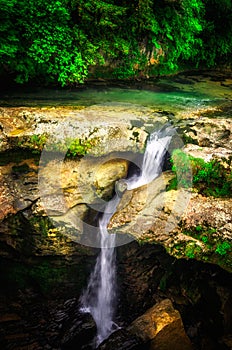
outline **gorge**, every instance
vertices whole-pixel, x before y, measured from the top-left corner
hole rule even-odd
[[[96,336],[96,326],[90,315],[80,313],[79,297],[85,289],[99,253],[100,242],[96,237],[99,215],[117,192],[116,183],[138,172],[142,165],[144,151],[150,134],[169,122],[177,131],[170,144],[170,149],[182,149],[189,157],[191,189],[182,186],[182,172],[177,173],[171,168],[178,163],[183,170],[186,165],[181,154],[176,154],[176,164],[167,156],[162,167],[163,173],[146,185],[120,192],[121,198],[116,211],[110,218],[108,229],[110,238],[118,231],[117,252],[118,289],[117,294],[118,310],[114,320],[120,329],[116,331],[100,345],[98,349],[147,349],[171,343],[173,338],[168,338],[165,332],[142,339],[139,335],[142,326],[149,315],[163,315],[168,311],[172,321],[171,332],[179,342],[195,349],[231,349],[231,223],[231,194],[230,190],[231,152],[231,85],[229,76],[211,73],[199,76],[180,76],[170,81],[149,84],[143,90],[137,90],[133,87],[112,89],[104,85],[92,90],[72,92],[63,99],[58,91],[53,104],[47,93],[29,93],[25,99],[18,93],[12,96],[1,96],[1,237],[0,241],[1,263],[1,300],[0,339],[4,349],[90,349],[93,340]],[[126,244],[120,244],[121,240],[126,240]],[[177,187],[173,182],[177,177]]]

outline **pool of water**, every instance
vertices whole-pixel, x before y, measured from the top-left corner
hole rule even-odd
[[[108,83],[99,83],[71,89],[36,89],[32,90],[28,89],[19,89],[12,91],[2,91],[0,95],[0,106],[29,106],[34,107],[39,106],[43,107],[50,106],[68,106],[72,107],[89,106],[100,103],[111,104],[115,102],[120,103],[129,103],[151,107],[158,110],[173,112],[191,109],[204,109],[210,106],[220,106],[232,100],[232,81],[226,78],[222,81],[216,81],[204,76],[195,77],[191,76],[188,80],[171,78],[150,82],[141,82],[137,84],[127,85],[125,83],[120,86],[113,86]]]

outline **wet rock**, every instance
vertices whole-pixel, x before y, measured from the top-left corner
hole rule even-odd
[[[59,215],[64,214],[70,209],[81,204],[93,204],[102,203],[101,198],[109,198],[113,193],[115,181],[123,177],[126,177],[128,169],[128,161],[124,159],[116,159],[110,156],[96,158],[86,157],[77,162],[72,160],[63,162],[55,161],[48,162],[40,171],[39,176],[39,189],[40,197],[44,203],[45,207],[49,214],[54,215]]]
[[[143,315],[136,319],[128,328],[129,331],[141,338],[145,344],[149,342],[150,346],[149,349],[156,350],[171,350],[169,349],[178,350],[192,350],[193,348],[190,341],[185,332],[181,318],[181,317],[178,311],[174,309],[172,304],[170,300],[165,299],[150,309]]]
[[[231,314],[232,310],[231,305],[231,274],[215,265],[199,262],[193,259],[177,259],[167,254],[161,246],[153,245],[144,243],[141,247],[133,241],[130,245],[118,248],[118,268],[120,297],[120,301],[118,313],[122,316],[122,323],[128,325],[136,318],[143,314],[145,310],[151,308],[165,298],[172,300],[174,306],[180,313],[187,334],[196,349],[201,349],[201,343],[205,337],[209,337],[214,344],[215,349],[219,349],[224,340],[229,341],[231,333]]]
[[[63,334],[61,340],[61,346],[62,350],[74,350],[78,349],[82,350],[92,348],[92,344],[96,335],[96,326],[94,321],[92,317],[89,313],[74,312],[68,320],[63,327],[64,327]]]
[[[124,329],[119,329],[121,330],[116,331],[110,335],[110,337],[97,347],[97,350],[145,350],[145,346],[142,341],[138,336],[131,333],[128,330]]]

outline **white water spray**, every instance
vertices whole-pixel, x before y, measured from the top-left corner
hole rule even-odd
[[[116,188],[116,196],[106,205],[104,213],[99,222],[99,226],[101,245],[101,251],[97,259],[94,270],[91,274],[87,288],[80,299],[83,306],[82,310],[86,312],[90,312],[96,322],[97,332],[96,347],[115,330],[119,327],[114,322],[116,303],[116,266],[115,243],[115,234],[108,234],[107,226],[119,203],[121,198],[120,193],[118,193]],[[161,174],[164,157],[170,144],[174,129],[169,126],[151,134],[147,144],[143,159],[142,167],[140,175],[124,180],[127,190],[131,190],[147,184],[152,181]]]

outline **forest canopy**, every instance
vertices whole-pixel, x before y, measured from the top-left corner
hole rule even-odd
[[[67,86],[83,82],[88,76],[118,78],[118,79],[148,76],[154,76],[173,73],[181,69],[214,67],[220,65],[230,66],[232,57],[232,0],[98,0],[62,0],[58,1],[44,0],[0,0],[1,9],[0,16],[1,23],[0,30],[0,75],[19,83],[34,82],[41,84],[58,84],[62,86]]]

